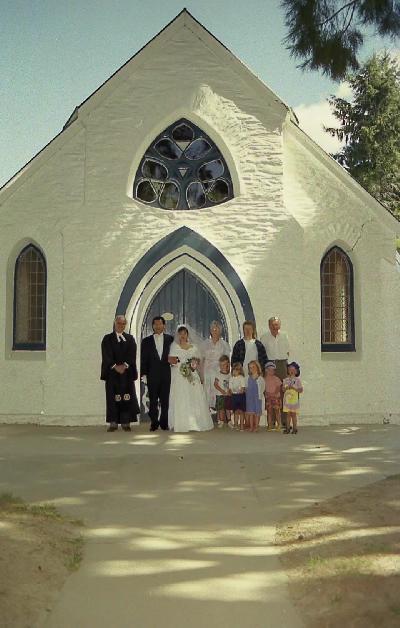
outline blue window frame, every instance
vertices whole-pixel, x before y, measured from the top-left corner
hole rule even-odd
[[[46,350],[46,309],[47,275],[46,261],[40,250],[31,243],[21,251],[15,263],[14,282],[13,327],[13,350]]]
[[[134,182],[133,197],[146,204],[169,210],[192,210],[215,206],[233,198],[233,187],[229,169],[220,151],[210,138],[197,126],[185,119],[180,119],[166,129],[151,143],[141,161]]]
[[[321,288],[321,351],[326,352],[342,352],[355,351],[354,299],[354,280],[352,263],[344,251],[339,246],[333,246],[324,256],[321,262],[320,274]]]

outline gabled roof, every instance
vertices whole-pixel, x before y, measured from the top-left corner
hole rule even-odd
[[[131,74],[138,65],[142,63],[143,56],[149,51],[164,46],[181,28],[187,28],[193,32],[195,36],[201,39],[211,46],[214,53],[221,56],[221,63],[229,60],[231,64],[252,87],[255,91],[260,93],[265,100],[265,92],[269,93],[272,100],[282,107],[283,115],[288,113],[297,121],[295,114],[285,102],[281,99],[237,57],[193,16],[185,7],[176,17],[119,68],[82,102],[76,107],[60,132],[36,154],[0,188],[0,192],[6,190],[15,179],[23,174],[25,170],[41,157],[44,152],[50,157],[49,149],[56,141],[58,149],[58,144],[63,138],[64,134],[70,130],[74,123],[85,111],[95,107],[108,91],[114,89],[114,81],[123,80],[127,74]]]
[[[60,132],[0,188],[0,193],[4,193],[35,163],[38,167],[43,159],[50,158],[54,151],[60,147],[61,143],[69,139],[70,133],[74,133],[79,131],[74,124],[86,111],[96,106],[109,91],[114,89],[114,82],[120,80],[132,73],[142,60],[147,51],[163,47],[181,28],[187,28],[193,32],[195,36],[206,42],[221,59],[221,63],[229,61],[234,69],[242,76],[255,92],[259,93],[265,101],[266,91],[275,103],[282,108],[282,112],[288,123],[297,127],[297,137],[302,141],[346,183],[356,192],[370,202],[375,209],[380,211],[385,210],[386,224],[394,224],[399,220],[384,206],[373,197],[347,173],[345,169],[341,166],[305,133],[298,125],[298,120],[292,109],[280,98],[235,55],[191,14],[185,7],[176,17],[119,68],[82,102],[76,107]]]
[[[279,97],[243,62],[214,35],[205,27],[185,8],[181,12],[119,68],[91,94],[81,103],[77,106],[67,122],[64,128],[75,119],[75,112],[79,112],[90,101],[119,74],[130,69],[134,61],[139,61],[142,54],[147,50],[156,45],[164,45],[176,32],[185,27],[194,32],[195,35],[213,45],[213,49],[231,60],[237,68],[245,72],[247,79],[264,92],[267,90],[275,102],[279,103],[287,112],[291,108]]]

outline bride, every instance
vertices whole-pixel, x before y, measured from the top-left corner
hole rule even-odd
[[[171,365],[171,385],[169,405],[169,428],[177,432],[200,431],[212,430],[214,426],[210,414],[204,390],[201,382],[199,373],[200,353],[198,347],[190,343],[188,328],[182,325],[178,327],[175,341],[171,345],[168,359]]]

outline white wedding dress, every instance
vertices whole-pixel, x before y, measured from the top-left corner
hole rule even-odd
[[[205,431],[213,429],[214,425],[209,410],[208,404],[198,371],[193,371],[193,381],[191,382],[183,376],[180,370],[180,366],[186,362],[189,358],[200,357],[199,349],[193,344],[188,349],[184,349],[174,341],[170,348],[170,356],[174,356],[178,357],[180,361],[175,365],[171,365],[171,384],[169,404],[169,428],[174,430],[174,432]]]

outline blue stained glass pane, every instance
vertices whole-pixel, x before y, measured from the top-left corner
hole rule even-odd
[[[167,168],[163,165],[155,161],[151,160],[146,160],[143,166],[142,170],[144,176],[149,178],[163,181],[167,179],[168,175]]]
[[[192,209],[203,207],[206,199],[203,187],[200,182],[193,182],[188,186],[187,191],[187,200],[189,208]]]
[[[208,198],[212,201],[216,203],[221,202],[227,198],[229,194],[229,188],[227,182],[221,179],[220,179],[215,182],[215,184],[212,189],[208,193]]]
[[[181,149],[171,140],[167,138],[163,138],[155,144],[155,148],[160,155],[165,158],[174,160],[179,158],[182,153]]]
[[[179,189],[177,185],[172,182],[167,182],[165,185],[163,190],[160,196],[160,204],[163,208],[168,209],[176,209],[179,201]]]
[[[224,171],[224,167],[220,159],[214,160],[205,164],[199,168],[199,177],[201,181],[207,181],[218,178],[222,175]]]
[[[185,157],[191,160],[195,160],[203,158],[211,149],[211,145],[203,138],[199,138],[192,142],[186,150],[185,153]]]
[[[175,141],[192,141],[194,136],[194,132],[193,131],[187,124],[183,123],[175,127],[172,133],[172,136]]]
[[[149,181],[141,181],[137,187],[137,197],[141,200],[145,202],[153,202],[157,196],[154,189]]]

